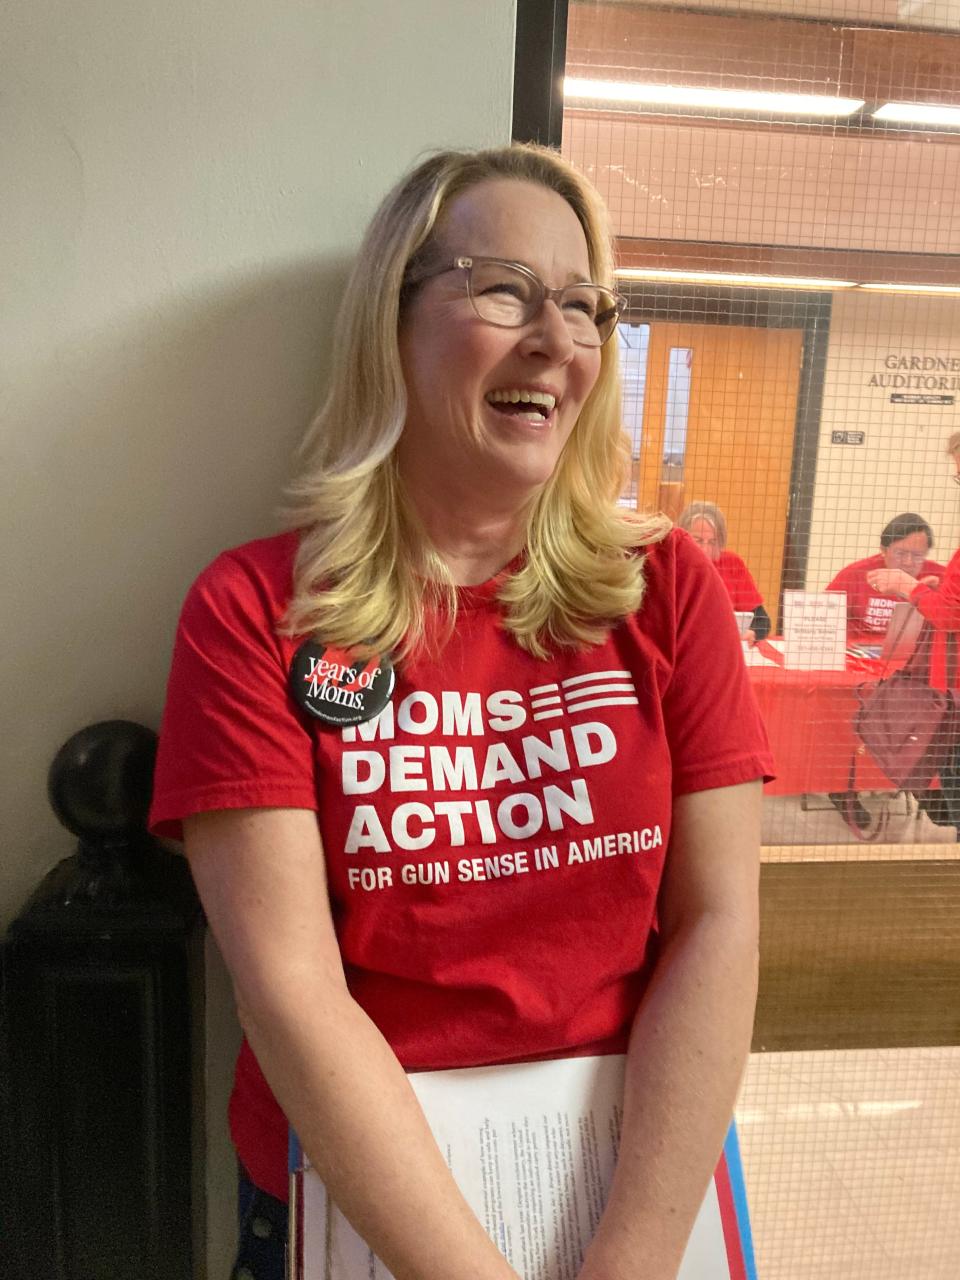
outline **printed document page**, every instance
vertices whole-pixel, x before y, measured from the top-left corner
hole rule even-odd
[[[795,590],[787,590],[783,592],[784,606],[785,665],[787,669],[844,671],[846,663],[847,599],[845,592],[810,592]]]
[[[782,668],[783,662],[768,656],[766,650],[772,650],[782,655],[784,648],[784,642],[780,640],[767,640],[763,642],[763,647],[750,647],[745,641],[741,642],[745,662],[748,667],[763,667]]]
[[[624,1057],[610,1056],[411,1074],[410,1079],[440,1147],[464,1195],[486,1229],[523,1280],[574,1280],[600,1217],[612,1177],[620,1138]],[[299,1239],[301,1247],[299,1275],[304,1280],[392,1280],[391,1274],[328,1199],[320,1178],[307,1167],[299,1180],[301,1193]],[[723,1215],[717,1186],[727,1170],[723,1161],[699,1213],[678,1280],[726,1280],[746,1275],[731,1203]]]

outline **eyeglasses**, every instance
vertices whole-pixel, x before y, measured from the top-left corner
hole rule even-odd
[[[575,345],[594,348],[601,347],[612,335],[626,304],[626,298],[602,286],[589,282],[572,283],[557,289],[548,288],[534,272],[521,264],[494,258],[460,256],[450,265],[407,282],[408,287],[454,270],[463,271],[466,276],[468,297],[477,316],[486,322],[501,328],[519,328],[535,320],[547,300],[555,301]]]
[[[889,555],[892,560],[897,563],[914,563],[921,564],[926,558],[926,553],[894,548],[890,548]]]

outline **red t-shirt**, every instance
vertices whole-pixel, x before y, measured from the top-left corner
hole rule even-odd
[[[956,688],[960,673],[955,670],[952,681],[948,678],[949,673],[946,649],[946,632],[953,632],[955,637],[960,633],[960,550],[953,555],[947,566],[939,586],[935,588],[925,584],[918,585],[912,593],[910,599],[920,612],[935,628],[931,655],[930,682],[933,687],[944,690],[951,682]]]
[[[522,651],[501,625],[497,578],[461,593],[456,632],[438,659],[411,660],[399,670],[392,702],[377,719],[355,727],[331,729],[300,712],[287,691],[287,672],[298,642],[276,635],[291,590],[296,534],[254,542],[221,555],[194,583],[181,615],[160,739],[151,824],[159,835],[180,836],[180,818],[204,810],[268,806],[315,809],[323,839],[334,919],[350,990],[408,1069],[446,1068],[571,1053],[621,1050],[657,952],[655,907],[676,795],[769,776],[773,764],[751,692],[729,603],[718,577],[686,535],[675,532],[648,550],[644,606],[597,646],[541,661]],[[286,1123],[247,1044],[243,1044],[229,1113],[237,1151],[257,1186],[281,1198],[286,1194]]]
[[[867,575],[870,571],[886,567],[882,553],[871,557],[852,563],[841,570],[827,586],[827,591],[845,591],[847,595],[847,616],[848,634],[850,639],[885,634],[894,606],[904,598],[897,595],[885,595],[874,590],[867,581]],[[926,559],[916,576],[941,575],[945,572],[944,565]]]
[[[762,602],[762,598],[746,564],[741,557],[732,552],[724,550],[714,564],[726,589],[734,610],[743,612],[755,610]]]

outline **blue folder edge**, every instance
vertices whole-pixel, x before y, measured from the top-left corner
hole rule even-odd
[[[726,1162],[736,1216],[745,1272],[748,1280],[757,1280],[757,1274],[743,1169],[735,1124],[731,1123],[724,1145],[723,1151]]]

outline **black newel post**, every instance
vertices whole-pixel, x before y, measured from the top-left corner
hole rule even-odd
[[[6,1080],[9,1158],[6,1171],[9,1223],[0,1224],[0,1273],[37,1280],[192,1280],[200,1206],[196,1170],[202,1168],[202,1073],[198,1068],[202,972],[200,914],[185,862],[163,850],[144,830],[157,740],[150,729],[119,719],[89,726],[65,742],[49,769],[49,797],[58,819],[79,838],[77,852],[51,870],[10,927],[3,947]]]

